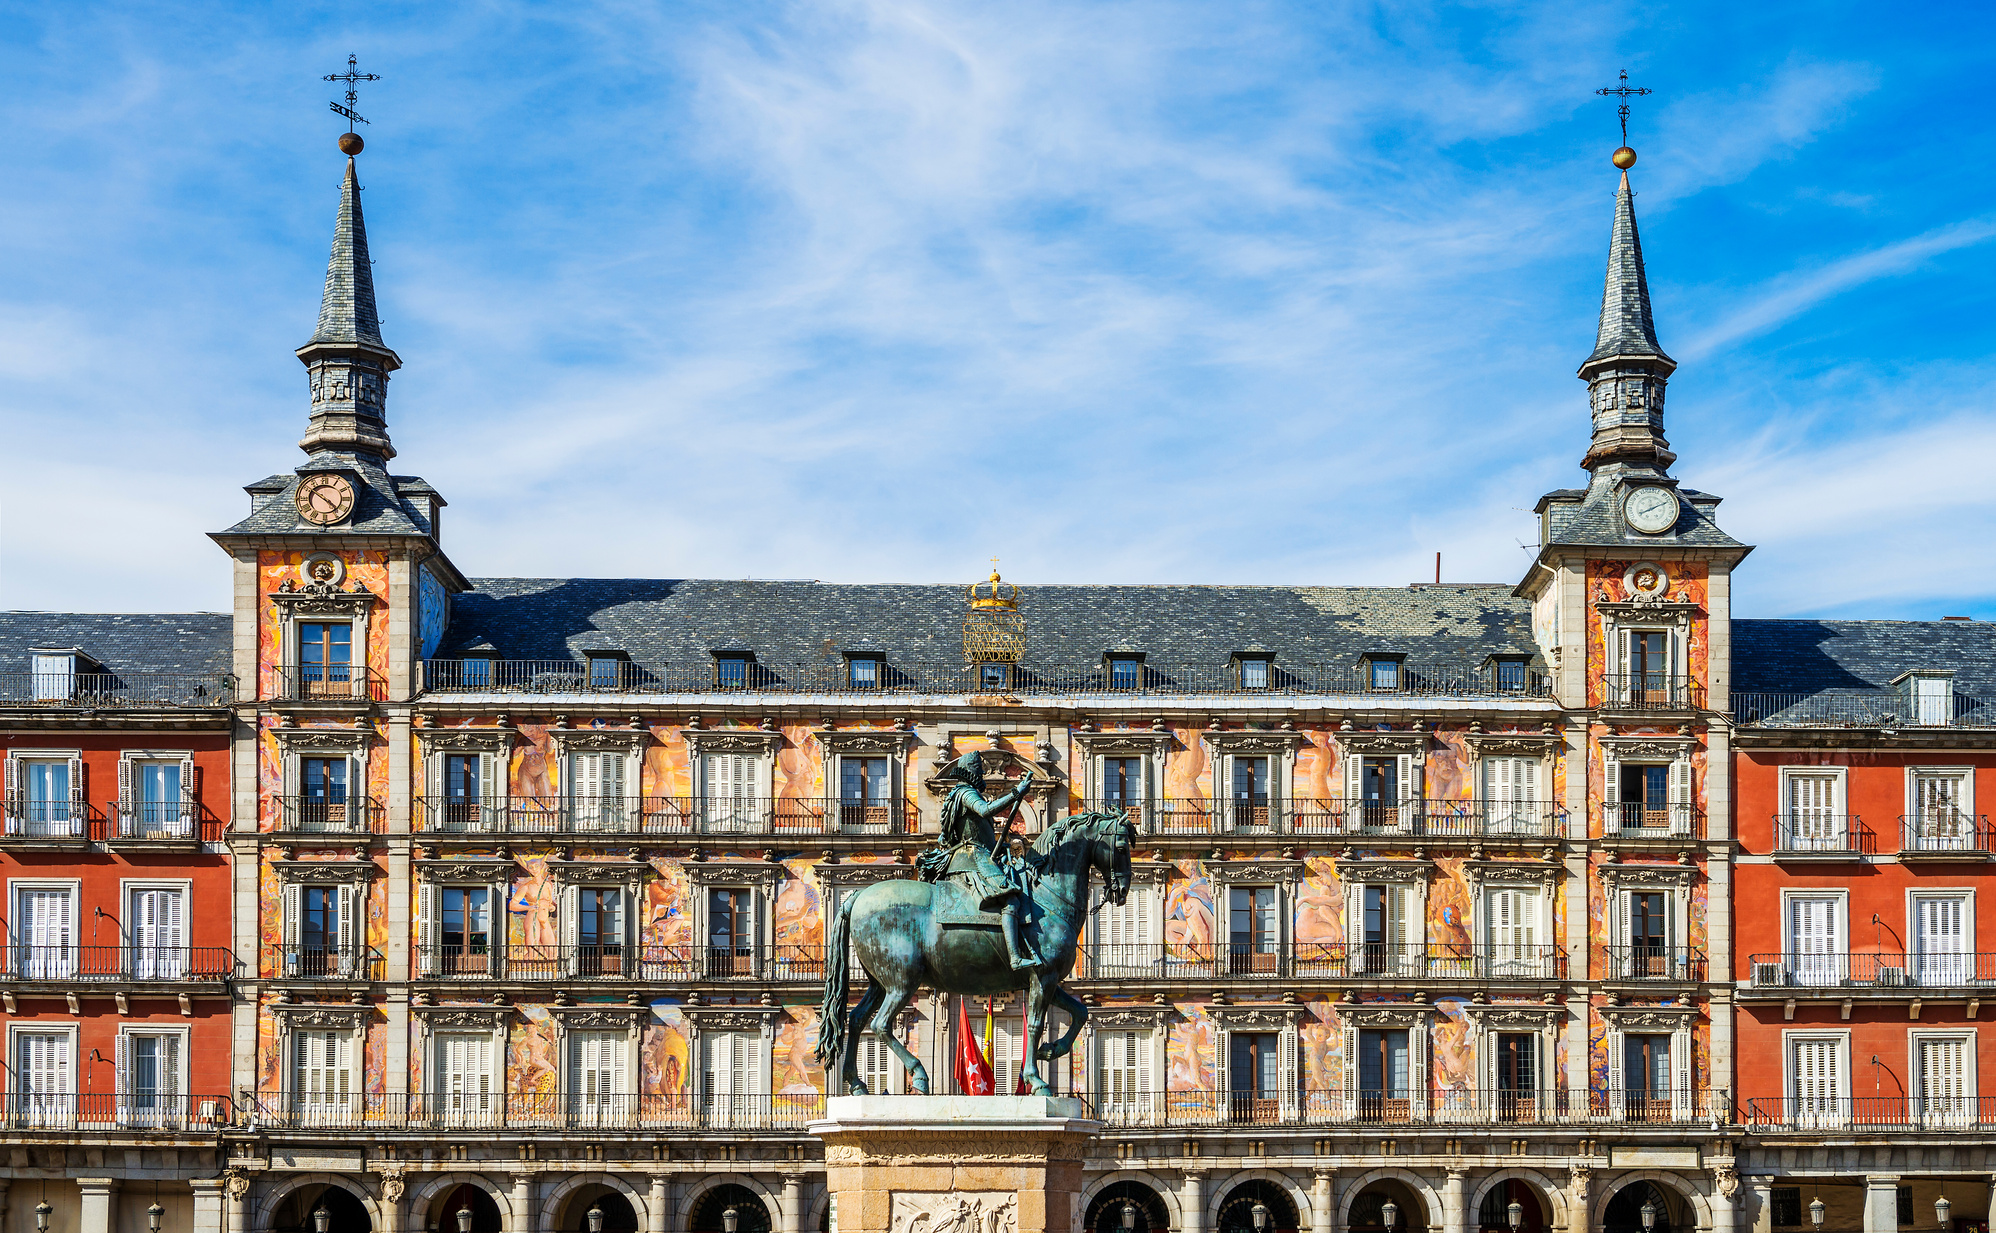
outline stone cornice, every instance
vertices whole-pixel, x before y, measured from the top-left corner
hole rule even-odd
[[[1472,733],[1463,735],[1463,742],[1473,755],[1480,758],[1498,755],[1546,757],[1563,745],[1563,735],[1557,732],[1521,733]]]
[[[1433,861],[1422,858],[1372,859],[1341,856],[1333,861],[1341,882],[1426,882],[1432,879],[1436,867]]]
[[[1602,883],[1611,890],[1619,886],[1675,886],[1688,887],[1696,883],[1697,871],[1694,865],[1630,864],[1611,862],[1597,866],[1598,875]]]
[[[1128,1028],[1157,1030],[1174,1011],[1171,1007],[1147,1005],[1139,1006],[1099,1007],[1090,1009],[1089,1024],[1099,1028]]]
[[[729,1006],[680,1006],[680,1013],[701,1031],[732,1031],[759,1030],[785,1014],[782,1007],[733,1005]]]
[[[297,860],[273,860],[270,866],[281,882],[305,884],[347,883],[379,876],[382,871],[374,861],[357,859],[303,861]]]
[[[546,863],[547,876],[561,886],[618,883],[636,885],[652,867],[650,863],[634,857],[629,859],[605,860],[549,859]]]
[[[1531,1005],[1511,1003],[1490,1004],[1464,1003],[1461,1008],[1463,1014],[1472,1019],[1484,1030],[1495,1030],[1512,1027],[1529,1027],[1541,1030],[1560,1024],[1566,1020],[1568,1011],[1562,1006]]]
[[[1224,885],[1272,881],[1293,884],[1300,882],[1304,872],[1304,863],[1299,859],[1254,858],[1250,859],[1209,859],[1202,862],[1202,868],[1212,882]]]
[[[916,736],[912,730],[818,730],[813,735],[826,752],[832,754],[873,754],[897,757],[904,756]]]
[[[690,758],[695,761],[707,753],[745,753],[764,757],[772,755],[782,744],[783,738],[780,732],[752,729],[689,729],[682,730],[682,738],[688,749]]]
[[[1406,1003],[1364,1004],[1342,1003],[1334,1007],[1346,1027],[1397,1027],[1422,1028],[1439,1013],[1432,1004],[1421,1002]]]
[[[496,1032],[503,1029],[514,1012],[511,1006],[489,1006],[411,1005],[409,1009],[424,1031],[451,1030],[470,1030]]]
[[[1165,752],[1174,740],[1171,731],[1160,729],[1134,729],[1091,732],[1073,732],[1072,738],[1088,756],[1115,754],[1153,754]]]
[[[1509,885],[1533,883],[1547,885],[1555,884],[1565,872],[1564,865],[1559,863],[1470,859],[1463,862],[1464,876],[1473,883]]]
[[[1292,1026],[1307,1012],[1302,1006],[1280,1005],[1262,1005],[1228,1006],[1213,1005],[1206,1008],[1207,1018],[1223,1030],[1279,1030]]]
[[[622,751],[628,754],[643,749],[650,739],[651,733],[645,728],[573,728],[551,727],[545,730],[550,742],[560,754],[582,751]]]
[[[1429,747],[1432,737],[1424,732],[1391,731],[1387,732],[1339,729],[1334,735],[1341,753],[1349,754],[1397,755],[1401,754],[1422,755]]]
[[[1687,1005],[1605,1005],[1598,1008],[1598,1012],[1606,1022],[1620,1029],[1651,1027],[1660,1027],[1674,1030],[1690,1026],[1700,1015],[1698,1007]]]
[[[788,875],[787,867],[779,864],[736,861],[690,862],[680,865],[680,870],[690,883],[700,886],[759,885],[773,893]],[[904,870],[913,867],[901,866]]]
[[[517,731],[510,727],[454,727],[444,728],[423,727],[412,730],[426,751],[457,750],[495,752],[509,750],[517,739]]]
[[[1302,732],[1279,730],[1211,729],[1201,732],[1201,738],[1215,750],[1231,754],[1249,754],[1260,753],[1283,754],[1292,752],[1308,739]]]
[[[516,865],[511,857],[491,857],[463,856],[448,858],[422,858],[412,862],[417,877],[424,882],[485,883],[511,881]]]
[[[601,1003],[584,1003],[571,1005],[548,1005],[543,1008],[569,1031],[598,1030],[625,1031],[632,1034],[637,1033],[651,1013],[649,1005]]]
[[[264,729],[272,735],[286,753],[303,750],[334,749],[353,751],[364,749],[375,736],[372,726],[354,727],[312,727],[278,726]]]
[[[291,1029],[310,1028],[327,1028],[337,1030],[358,1030],[372,1019],[372,1008],[367,1006],[267,1002],[264,1008],[279,1018]]]

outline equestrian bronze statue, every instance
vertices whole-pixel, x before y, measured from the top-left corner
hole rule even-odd
[[[1009,819],[1033,782],[1030,770],[1010,792],[986,798],[981,758],[973,751],[949,765],[940,835],[915,863],[920,880],[900,879],[869,884],[843,902],[827,938],[827,980],[815,1056],[827,1069],[827,1091],[868,1092],[854,1070],[860,1034],[871,1029],[903,1063],[917,1092],[929,1092],[926,1067],[893,1034],[894,1021],[922,987],[952,994],[987,997],[1024,990],[1028,1053],[1020,1076],[1035,1095],[1052,1094],[1038,1064],[1069,1054],[1087,1018],[1085,1003],[1060,986],[1076,960],[1079,936],[1089,912],[1090,870],[1102,872],[1108,902],[1123,904],[1129,891],[1134,827],[1120,814],[1082,813],[1055,821],[1022,853],[1009,850]],[[1043,1043],[1049,1006],[1056,1004],[1069,1014],[1070,1026],[1057,1040]],[[869,984],[849,1014],[849,957],[856,955]]]

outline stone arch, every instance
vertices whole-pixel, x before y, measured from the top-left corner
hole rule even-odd
[[[1080,1210],[1085,1213],[1098,1195],[1110,1185],[1125,1181],[1138,1182],[1148,1187],[1159,1196],[1171,1218],[1173,1230],[1186,1228],[1179,1189],[1145,1170],[1118,1170],[1099,1175],[1083,1189],[1079,1202]]]
[[[1300,1229],[1312,1228],[1313,1214],[1308,1188],[1301,1185],[1293,1178],[1279,1171],[1263,1169],[1236,1171],[1222,1179],[1216,1179],[1208,1173],[1208,1189],[1204,1196],[1205,1210],[1201,1228],[1217,1230],[1222,1205],[1227,1196],[1242,1183],[1252,1180],[1268,1181],[1286,1193],[1297,1211]]]
[[[630,1185],[627,1179],[608,1173],[591,1172],[568,1175],[542,1198],[540,1213],[535,1223],[536,1228],[556,1228],[560,1223],[559,1214],[566,1203],[576,1192],[588,1186],[599,1185],[618,1192],[629,1202],[642,1228],[647,1222],[649,1207],[646,1194]]]
[[[781,1204],[781,1193],[753,1176],[739,1173],[701,1174],[698,1185],[684,1188],[670,1230],[684,1230],[691,1227],[691,1219],[703,1196],[709,1191],[721,1185],[730,1184],[741,1186],[756,1196],[768,1211],[772,1229],[782,1229]]]
[[[453,1172],[436,1176],[411,1189],[406,1199],[404,1229],[411,1227],[415,1215],[427,1213],[429,1207],[439,1198],[459,1185],[473,1185],[486,1192],[493,1200],[507,1229],[518,1228],[511,1206],[510,1185],[502,1187],[485,1175],[471,1172]],[[417,1224],[418,1229],[428,1227]]]
[[[378,1233],[385,1228],[380,1206],[360,1182],[348,1176],[327,1172],[308,1172],[284,1178],[284,1184],[265,1188],[258,1194],[253,1210],[248,1214],[248,1227],[254,1230],[269,1230],[275,1212],[294,1192],[309,1186],[334,1186],[346,1191],[359,1201],[368,1214],[371,1229]]]
[[[1622,1189],[1638,1181],[1650,1181],[1681,1195],[1687,1209],[1694,1215],[1696,1228],[1707,1233],[1713,1230],[1713,1219],[1709,1203],[1702,1192],[1681,1174],[1666,1170],[1640,1170],[1622,1174],[1598,1188],[1598,1194],[1591,1199],[1588,1220],[1590,1229],[1600,1228],[1609,1202]]]
[[[1522,1167],[1508,1167],[1491,1171],[1469,1195],[1464,1219],[1467,1223],[1479,1210],[1484,1199],[1494,1187],[1507,1180],[1525,1180],[1538,1188],[1550,1207],[1548,1226],[1553,1229],[1563,1229],[1570,1226],[1570,1206],[1565,1189],[1539,1170]]]
[[[1390,1166],[1369,1170],[1343,1185],[1337,1201],[1336,1228],[1349,1228],[1351,1211],[1354,1200],[1374,1181],[1391,1179],[1400,1182],[1419,1197],[1427,1208],[1427,1228],[1436,1229],[1445,1223],[1445,1205],[1442,1198],[1426,1177],[1412,1170]]]

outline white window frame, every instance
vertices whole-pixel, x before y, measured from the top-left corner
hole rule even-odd
[[[774,783],[776,756],[783,740],[780,733],[755,730],[688,728],[681,735],[687,747],[692,786],[694,826],[700,833],[763,833],[770,829],[775,792]],[[709,756],[732,755],[749,759],[749,793],[720,798],[709,780]]]
[[[1909,1028],[1907,1035],[1907,1069],[1911,1078],[1908,1095],[1918,1104],[1917,1123],[1924,1126],[1963,1127],[1975,1124],[1978,1102],[1977,1032],[1971,1027],[1959,1029]],[[1924,1043],[1952,1040],[1962,1045],[1963,1066],[1961,1104],[1957,1107],[1932,1110],[1927,1107],[1926,1078],[1924,1071]]]
[[[1785,1119],[1792,1125],[1839,1126],[1847,1123],[1852,1096],[1851,1049],[1851,1031],[1813,1028],[1801,1030],[1783,1030],[1782,1038],[1783,1093],[1789,1116]],[[1830,1099],[1833,1103],[1831,1109],[1804,1111],[1797,1089],[1796,1046],[1804,1043],[1831,1043],[1837,1051],[1841,1091]]]
[[[29,820],[26,816],[27,790],[23,764],[31,762],[67,762],[69,801],[67,825],[63,834],[45,830],[39,833],[56,838],[64,837],[83,838],[88,834],[85,768],[81,749],[9,749],[5,762],[5,828],[8,835],[29,835],[37,833],[29,830]]]
[[[282,949],[279,978],[298,979],[365,979],[366,956],[365,923],[369,882],[363,874],[355,870],[350,877],[308,882],[296,879],[284,879],[280,894]],[[336,891],[339,935],[336,963],[339,971],[320,974],[305,974],[300,971],[299,957],[302,952],[302,896],[306,886],[330,886]]]
[[[326,1032],[346,1034],[349,1066],[349,1089],[343,1111],[337,1101],[327,1101],[324,1110],[313,1114],[326,1120],[306,1124],[347,1125],[359,1121],[366,1084],[366,1029],[372,1008],[303,1004],[266,1004],[277,1016],[278,1030],[274,1043],[279,1058],[282,1105],[288,1117],[303,1118],[297,1082],[297,1049],[300,1032]]]
[[[73,700],[77,691],[77,679],[81,672],[83,656],[75,648],[30,648],[30,675],[34,701],[43,702]]]
[[[1635,838],[1678,839],[1691,837],[1694,829],[1692,823],[1696,803],[1693,760],[1694,741],[1686,740],[1676,743],[1674,756],[1645,751],[1624,756],[1621,744],[1602,743],[1603,769],[1603,834],[1611,837],[1624,835]],[[1667,766],[1667,826],[1663,828],[1640,826],[1625,828],[1622,824],[1620,773],[1624,765]]]
[[[1402,748],[1354,748],[1347,744],[1343,752],[1345,829],[1349,831],[1368,827],[1362,816],[1355,820],[1352,812],[1364,809],[1363,786],[1363,765],[1366,760],[1393,758],[1396,762],[1397,806],[1393,831],[1380,833],[1414,833],[1425,792],[1425,754]]]
[[[300,625],[308,623],[349,623],[352,696],[357,699],[369,698],[371,610],[380,599],[356,581],[351,590],[337,590],[348,581],[349,567],[344,560],[330,552],[309,553],[296,568],[297,579],[293,590],[272,592],[266,598],[280,608],[278,648],[285,671],[292,674],[294,691],[303,694]],[[334,571],[328,591],[325,583],[315,583],[310,571],[319,560],[331,561]],[[315,587],[322,593],[312,594]]]
[[[1917,819],[1920,815],[1918,800],[1920,779],[1954,777],[1960,786],[1957,798],[1957,811],[1970,818],[1975,817],[1975,767],[1964,765],[1909,765],[1905,769],[1903,813],[1910,819]]]
[[[1779,767],[1778,798],[1774,851],[1856,851],[1856,846],[1850,833],[1851,823],[1848,801],[1848,767],[1790,764]],[[1827,813],[1834,820],[1826,825],[1806,823],[1798,826],[1793,801],[1793,782],[1798,779],[1824,779],[1831,779],[1831,806]],[[1783,836],[1789,836],[1794,845],[1783,844]]]
[[[1638,1006],[1602,1007],[1600,1011],[1608,1026],[1605,1037],[1608,1054],[1610,1117],[1617,1122],[1627,1121],[1627,1086],[1625,1080],[1625,1040],[1628,1035],[1669,1035],[1671,1039],[1671,1095],[1673,1120],[1680,1122],[1690,1119],[1692,1087],[1697,1078],[1694,1073],[1693,1032],[1697,1016],[1695,1010]]]
[[[1405,1030],[1408,1035],[1408,1083],[1409,1123],[1425,1121],[1429,1115],[1430,1061],[1430,1036],[1436,1010],[1430,1003],[1408,1003],[1339,1008],[1344,1050],[1343,1089],[1344,1112],[1348,1117],[1360,1113],[1359,1056],[1361,1033],[1366,1030]],[[1222,1063],[1218,1072],[1225,1079],[1230,1052],[1223,1041]]]
[[[916,735],[911,730],[822,730],[817,735],[821,761],[828,832],[899,834],[908,796],[908,752]],[[888,816],[883,827],[874,825],[862,808],[858,816],[849,818],[843,791],[843,765],[846,758],[885,758],[889,772],[885,806]]]
[[[1122,910],[1133,921],[1135,936],[1116,940],[1104,936],[1104,925],[1110,912],[1118,911],[1112,904],[1091,915],[1085,926],[1088,949],[1084,970],[1092,978],[1152,979],[1164,970],[1162,935],[1165,874],[1160,866],[1133,864],[1131,885]],[[1110,947],[1126,948],[1105,952]],[[1281,911],[1278,894],[1278,918]]]
[[[1166,753],[1172,738],[1170,733],[1145,730],[1117,730],[1101,732],[1074,732],[1072,737],[1081,748],[1087,776],[1082,796],[1090,807],[1105,807],[1106,762],[1110,758],[1141,758],[1144,773],[1138,802],[1133,806],[1125,802],[1125,810],[1134,814],[1131,820],[1147,833],[1154,833],[1164,825],[1158,804],[1165,781]]]
[[[1558,1077],[1557,1054],[1561,1025],[1568,1019],[1565,1010],[1557,1007],[1535,1008],[1519,1004],[1488,1004],[1464,1003],[1463,1010],[1475,1024],[1481,1103],[1472,1112],[1502,1121],[1506,1112],[1498,1098],[1499,1087],[1497,1069],[1500,1056],[1499,1039],[1503,1035],[1532,1034],[1538,1036],[1534,1093],[1540,1117],[1550,1116]]]
[[[496,979],[504,975],[507,956],[506,940],[512,864],[468,859],[459,866],[418,864],[414,915],[415,952],[412,965],[419,979]],[[474,972],[443,973],[438,962],[441,930],[441,893],[450,889],[485,889],[488,894],[488,970],[481,976]]]
[[[557,1083],[565,1111],[576,1119],[600,1124],[616,1121],[635,1125],[639,1117],[638,1096],[641,1090],[640,1045],[644,1024],[652,1019],[650,1008],[599,1004],[547,1007],[557,1026],[556,1052],[560,1073]],[[575,1052],[580,1046],[582,1034],[603,1033],[619,1038],[620,1062],[629,1091],[607,1094],[631,1102],[620,1109],[614,1102],[607,1108],[600,1104],[593,1109],[581,1103],[582,1093],[575,1090],[574,1078],[578,1068]],[[697,1065],[698,1055],[693,1053],[688,1061]]]
[[[80,878],[10,878],[7,883],[7,903],[9,940],[15,956],[11,974],[20,979],[62,979],[73,973],[80,964]],[[65,954],[51,959],[37,957],[24,931],[28,923],[23,906],[23,892],[63,890],[68,896],[68,943]]]
[[[1783,887],[1780,892],[1780,931],[1783,983],[1807,987],[1832,987],[1842,984],[1850,975],[1851,942],[1848,889],[1839,887]],[[1814,963],[1800,951],[1794,932],[1794,903],[1799,900],[1835,900],[1834,918],[1839,949],[1830,952],[1821,964]]]
[[[1288,803],[1294,799],[1294,770],[1297,750],[1305,739],[1304,734],[1278,731],[1216,728],[1201,733],[1214,769],[1212,798],[1226,830],[1263,834],[1287,832]],[[1268,769],[1263,820],[1240,817],[1233,793],[1235,769],[1240,759],[1267,759]]]
[[[575,728],[552,727],[546,730],[554,754],[555,780],[553,787],[559,797],[564,830],[622,833],[637,830],[642,806],[634,808],[628,802],[643,800],[643,757],[651,736],[648,728]],[[577,756],[610,757],[619,767],[621,790],[613,797],[599,793],[595,807],[577,806],[574,790],[578,786]],[[611,798],[621,803],[605,807],[599,802]]]
[[[690,1077],[688,1086],[700,1119],[710,1126],[755,1126],[758,1112],[753,1101],[732,1109],[713,1107],[705,1079],[705,1053],[707,1038],[720,1033],[752,1034],[760,1087],[773,1088],[773,1053],[775,1022],[781,1010],[739,1006],[711,1008],[682,1007],[681,1012],[689,1026],[688,1036]],[[766,1092],[734,1093],[768,1100],[772,1097]]]
[[[154,1127],[175,1127],[187,1125],[191,1120],[189,1073],[191,1069],[190,1027],[144,1024],[121,1024],[115,1041],[114,1064],[114,1082],[119,1124],[124,1125],[142,1125]],[[135,1037],[171,1038],[175,1040],[178,1056],[172,1089],[158,1093],[166,1098],[165,1109],[146,1113],[131,1108],[130,1097],[137,1095],[130,1088],[130,1068],[133,1060],[130,1042]]]
[[[1428,861],[1338,861],[1337,872],[1343,891],[1347,963],[1354,972],[1359,971],[1365,943],[1365,892],[1372,887],[1404,888],[1410,900],[1406,915],[1409,923],[1408,954],[1390,957],[1388,962],[1404,971],[1366,974],[1394,979],[1425,979],[1427,975],[1425,959],[1428,939],[1427,905],[1434,866]],[[1278,907],[1287,915],[1288,905],[1285,901]]]
[[[1556,973],[1558,957],[1563,949],[1554,931],[1558,880],[1556,869],[1528,870],[1516,868],[1516,862],[1503,862],[1471,867],[1470,890],[1475,953],[1486,957],[1477,964],[1476,978],[1551,980]],[[1529,959],[1499,957],[1493,935],[1490,894],[1494,891],[1525,892],[1532,915],[1535,955]]]
[[[1685,950],[1686,970],[1674,973],[1669,979],[1689,982],[1689,912],[1696,869],[1689,866],[1645,866],[1606,864],[1598,868],[1607,893],[1607,930],[1609,947],[1631,947],[1632,909],[1630,894],[1662,892],[1666,906],[1666,962],[1675,968],[1677,951]],[[1645,983],[1668,983],[1664,978],[1636,978],[1614,971],[1612,958],[1605,978],[1611,981],[1640,979]]]
[[[431,807],[416,824],[421,830],[440,830],[438,811],[445,805],[445,767],[448,756],[478,756],[480,797],[476,817],[464,831],[504,831],[510,800],[510,781],[515,732],[512,728],[488,728],[421,728],[415,730],[423,745],[425,796]]]
[[[193,838],[198,836],[198,809],[197,772],[193,750],[122,750],[117,765],[118,808],[120,816],[120,837],[156,837]],[[143,765],[177,763],[180,770],[179,817],[170,824],[153,831],[141,831],[136,824],[136,817],[142,804],[139,791],[139,770]]]
[[[79,1029],[77,1025],[50,1021],[12,1021],[7,1024],[5,1069],[10,1097],[9,1120],[11,1125],[58,1127],[73,1125],[79,1116],[78,1102],[80,1089]],[[26,1106],[29,1098],[20,1074],[20,1038],[26,1034],[67,1037],[70,1091],[51,1094],[52,1106],[44,1117],[38,1110],[32,1115]]]
[[[178,971],[183,974],[190,970],[192,950],[192,879],[127,878],[120,881],[119,900],[119,929],[122,945],[127,948],[127,960],[122,969],[135,979],[174,979],[178,977],[155,975],[147,977],[136,976],[138,943],[134,939],[136,894],[148,891],[169,891],[178,895],[180,906],[180,941],[176,947]]]
[[[713,862],[682,866],[696,892],[691,912],[693,964],[703,979],[709,979],[709,894],[715,890],[748,890],[751,900],[753,943],[752,970],[728,974],[728,979],[766,976],[774,964],[774,905],[787,871],[782,865],[758,865],[741,862]]]
[[[503,1009],[446,1008],[412,1007],[419,1034],[418,1046],[423,1063],[423,1099],[429,1103],[432,1119],[441,1124],[455,1126],[496,1124],[503,1120],[505,1104],[505,1068],[510,1012]],[[484,1037],[487,1088],[488,1109],[460,1112],[448,1109],[447,1093],[444,1089],[443,1038],[453,1036]]]
[[[1130,1105],[1115,1110],[1115,1124],[1150,1124],[1162,1120],[1164,1110],[1161,1103],[1168,1069],[1168,1034],[1163,1027],[1167,1012],[1162,1008],[1116,1008],[1093,1011],[1086,1029],[1085,1052],[1086,1068],[1085,1087],[1104,1111],[1111,1109],[1111,1093],[1105,1083],[1102,1052],[1105,1034],[1130,1032],[1139,1036],[1137,1047],[1144,1053],[1138,1067],[1140,1079],[1147,1068],[1151,1082],[1140,1084]]]
[[[1907,888],[1905,892],[1905,935],[1909,977],[1917,984],[1936,984],[1959,987],[1976,981],[1976,944],[1975,891],[1973,887],[1921,886]],[[1927,900],[1957,901],[1961,903],[1963,947],[1956,960],[1934,965],[1933,979],[1929,980],[1925,952],[1919,950],[1919,904]]]
[[[307,758],[345,758],[347,762],[346,802],[349,808],[349,822],[345,829],[328,828],[324,833],[341,834],[367,834],[371,828],[370,814],[374,806],[368,778],[368,748],[373,736],[372,729],[314,728],[281,727],[269,730],[279,743],[282,760],[282,797],[287,800],[302,800],[302,761]],[[357,815],[351,811],[356,800],[362,803]],[[280,815],[275,828],[282,829],[284,820]]]

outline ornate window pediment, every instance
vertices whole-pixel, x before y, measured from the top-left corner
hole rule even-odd
[[[1701,1014],[1697,1007],[1688,1005],[1605,1005],[1598,1008],[1603,1020],[1621,1031],[1673,1031],[1689,1028]]]
[[[1543,1031],[1557,1026],[1567,1020],[1567,1010],[1562,1006],[1531,1005],[1507,1003],[1464,1003],[1461,1010],[1484,1031]]]
[[[1170,1007],[1158,1006],[1133,1006],[1129,1007],[1100,1007],[1090,1010],[1089,1025],[1103,1029],[1121,1029],[1154,1030],[1160,1027],[1173,1012]]]
[[[1428,749],[1431,739],[1426,732],[1391,732],[1354,730],[1340,730],[1335,735],[1338,746],[1346,754],[1395,755],[1405,754],[1420,757]]]
[[[549,741],[559,753],[622,751],[628,755],[641,751],[652,736],[647,728],[591,728],[577,729],[553,727],[546,730]]]
[[[378,876],[382,871],[375,862],[367,859],[287,860],[280,859],[271,861],[271,867],[281,882],[307,884],[349,883]]]
[[[1402,1028],[1425,1034],[1428,1025],[1438,1012],[1432,1004],[1421,1002],[1400,1003],[1338,1004],[1335,1009],[1346,1026],[1352,1028]]]
[[[813,733],[818,742],[829,754],[865,754],[894,757],[903,757],[916,735],[908,730],[821,730]]]
[[[1044,808],[1067,796],[1067,777],[1052,762],[1053,747],[1040,737],[1036,745],[1037,760],[1025,756],[1012,749],[997,747],[978,750],[985,774],[990,779],[1013,782],[1029,769],[1035,777],[1028,796]],[[941,774],[955,758],[955,740],[971,736],[988,737],[989,733],[945,732],[936,745],[933,765],[923,784],[931,795],[941,796],[947,793],[954,781],[942,778]],[[1025,734],[1010,734],[1016,742]]]
[[[559,886],[625,884],[635,889],[644,876],[652,867],[648,861],[637,858],[633,849],[633,855],[625,859],[600,860],[550,859],[546,862],[547,876]]]
[[[1215,750],[1235,754],[1267,754],[1280,755],[1292,752],[1306,741],[1305,735],[1299,732],[1279,730],[1211,729],[1201,733],[1202,739]]]
[[[740,1006],[680,1006],[681,1014],[702,1032],[738,1032],[761,1031],[785,1013],[781,1007]]]
[[[1296,859],[1227,859],[1223,860],[1207,860],[1201,863],[1205,873],[1212,882],[1225,885],[1241,883],[1280,883],[1293,886],[1301,880],[1304,870],[1303,861]]]
[[[1172,732],[1156,729],[1135,729],[1092,732],[1073,732],[1072,738],[1088,756],[1135,756],[1160,755],[1168,750],[1173,740]]]
[[[692,884],[700,886],[758,886],[773,895],[788,875],[788,869],[780,864],[725,861],[688,863],[680,866],[681,871]],[[897,868],[912,871],[912,866],[891,866]]]
[[[412,1005],[410,1009],[425,1032],[431,1032],[448,1030],[498,1032],[503,1030],[513,1013],[513,1008],[505,1006],[478,1007],[456,1006]]]
[[[372,1019],[372,1007],[315,1004],[267,1003],[266,1008],[279,1018],[286,1028],[293,1031],[314,1029],[358,1032]]]
[[[707,754],[724,753],[745,754],[758,757],[769,757],[782,745],[782,733],[750,729],[684,729],[681,736],[688,748],[690,757],[696,761]]]
[[[379,598],[356,583],[352,590],[344,591],[332,585],[315,583],[299,589],[274,591],[269,594],[270,601],[292,618],[331,616],[356,617],[365,616]]]
[[[441,883],[473,883],[488,884],[511,882],[516,866],[511,857],[489,857],[463,856],[437,859],[419,859],[413,862],[417,877],[422,881]]]
[[[478,728],[418,728],[413,731],[427,752],[501,752],[510,750],[517,736],[516,730],[510,727],[482,727]]]
[[[1274,1005],[1222,1006],[1214,1005],[1206,1008],[1207,1017],[1219,1028],[1226,1031],[1255,1031],[1280,1032],[1294,1027],[1307,1012],[1300,1006]]]
[[[1692,865],[1671,865],[1606,863],[1598,866],[1599,878],[1611,891],[1619,887],[1660,886],[1688,888],[1695,884],[1698,870]]]
[[[1698,743],[1695,735],[1664,733],[1647,734],[1609,734],[1598,738],[1602,747],[1613,756],[1623,759],[1648,758],[1676,759],[1688,756]]]
[[[1467,733],[1462,740],[1474,758],[1481,758],[1496,756],[1528,757],[1547,757],[1564,744],[1564,737],[1558,732],[1534,733]]]
[[[1550,886],[1556,883],[1565,872],[1564,866],[1557,863],[1544,862],[1481,860],[1471,859],[1463,862],[1464,877],[1471,882],[1489,885],[1519,885]]]
[[[1432,879],[1436,867],[1432,861],[1424,859],[1370,859],[1339,857],[1334,862],[1339,878],[1346,883],[1377,883],[1384,882],[1427,883]]]
[[[359,727],[298,727],[281,726],[267,729],[277,741],[282,751],[287,755],[311,751],[337,750],[350,753],[364,750],[375,735],[371,726]]]
[[[813,867],[821,885],[835,887],[858,887],[882,881],[912,878],[914,871],[912,866],[896,863],[876,862],[872,863],[843,863],[837,864],[819,863]]]
[[[623,1031],[635,1038],[652,1012],[648,1005],[585,1003],[574,1005],[553,1005],[545,1008],[561,1025],[565,1031]]]

